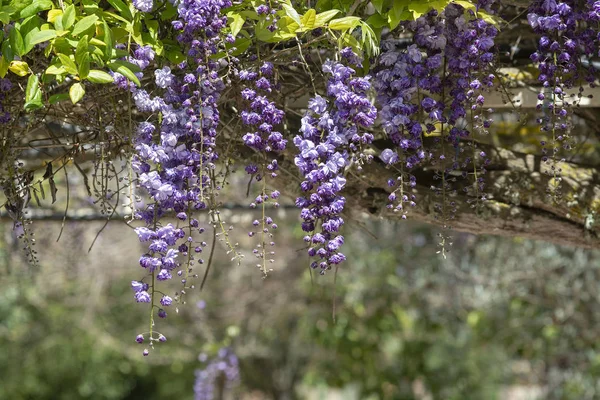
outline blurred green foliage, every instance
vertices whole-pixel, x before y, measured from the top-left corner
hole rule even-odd
[[[540,399],[583,400],[600,398],[599,300],[600,253],[516,239],[486,238],[453,233],[454,243],[447,261],[434,256],[438,240],[431,228],[378,222],[349,229],[348,261],[336,274],[310,276],[305,258],[297,256],[291,226],[279,239],[279,256],[285,261],[264,281],[254,269],[231,266],[226,259],[218,259],[205,293],[190,293],[178,316],[171,308],[166,324],[168,341],[147,358],[141,357],[141,347],[133,342],[136,330],[145,323],[145,313],[133,302],[128,285],[131,264],[90,266],[78,273],[42,254],[41,270],[34,270],[19,262],[20,254],[10,247],[10,234],[0,245],[0,375],[0,399],[192,399],[194,370],[203,364],[196,360],[199,353],[213,354],[223,345],[231,346],[240,359],[242,380],[240,387],[225,398],[270,399],[317,398],[315,388],[351,388],[348,399],[505,399],[508,387],[537,388]],[[117,249],[119,239],[128,232],[113,231],[104,245],[116,253],[130,251],[126,244]],[[107,282],[96,294],[90,287],[100,270]],[[85,228],[72,228],[75,241]],[[50,254],[44,243],[41,238],[40,252]]]

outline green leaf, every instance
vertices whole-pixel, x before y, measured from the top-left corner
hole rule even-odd
[[[301,27],[308,30],[313,29],[315,28],[316,18],[316,10],[315,10],[311,8],[302,16],[301,21]]]
[[[56,19],[60,17],[62,21],[63,10],[61,9],[52,9],[48,11],[47,16],[47,21],[50,23],[54,24],[56,20]]]
[[[338,18],[340,19],[331,20],[328,25],[330,29],[335,30],[351,30],[357,27],[361,20],[359,17],[353,16],[347,16],[349,17]]]
[[[60,53],[56,56],[58,56],[62,64],[68,73],[71,74],[76,75],[78,72],[77,67],[74,61],[68,56],[64,54]]]
[[[34,0],[30,5],[22,9],[20,13],[20,18],[26,18],[36,14],[41,11],[50,9],[54,6],[51,0]]]
[[[67,30],[74,24],[76,15],[75,8],[76,7],[72,4],[66,8],[63,14],[62,21],[62,25],[64,30]]]
[[[369,24],[363,22],[361,23],[362,37],[362,43],[366,50],[368,56],[377,56],[379,53],[379,48],[377,36]]]
[[[41,108],[43,107],[42,100],[42,93],[40,89],[38,76],[34,74],[31,74],[28,79],[25,95],[25,103],[24,107],[26,111],[30,111]]]
[[[88,37],[89,36],[85,35],[78,42],[76,48],[75,55],[75,59],[76,63],[81,64],[84,55],[89,53],[88,48]]]
[[[104,32],[103,39],[106,46],[104,54],[104,59],[106,60],[110,60],[112,56],[113,44],[113,36],[112,31],[109,26],[104,20],[103,23],[103,28]]]
[[[396,28],[400,23],[402,21],[403,13],[408,5],[406,1],[399,1],[395,2],[392,8],[388,13],[388,21],[389,25],[392,30]]]
[[[379,14],[381,14],[382,13],[384,0],[371,0],[371,3]]]
[[[479,12],[478,10],[477,16],[482,19],[486,22],[493,25],[497,26],[504,21],[503,19],[497,16],[488,14],[484,11],[480,10]]]
[[[98,20],[99,19],[97,15],[88,15],[75,24],[72,34],[74,36],[76,36],[82,33],[92,27]]]
[[[108,64],[109,68],[115,72],[119,73],[128,79],[132,81],[138,86],[140,86],[140,82],[136,75],[126,66],[121,64],[118,64],[117,62],[113,62]]]
[[[242,28],[245,22],[245,17],[244,17],[238,13],[229,12],[228,17],[232,19],[232,21],[230,25],[231,33],[233,36],[235,38]]]
[[[0,77],[3,78],[5,77],[8,71],[9,65],[9,63],[5,58],[3,54],[0,58]]]
[[[57,35],[55,30],[52,30],[48,29],[50,30],[45,30],[39,31],[34,33],[29,40],[29,44],[31,45],[35,45],[52,39],[56,37]]]
[[[291,18],[300,26],[302,25],[300,16],[298,13],[291,4],[282,4],[282,6],[285,12],[285,15],[289,16]]]
[[[18,56],[22,56],[24,54],[25,50],[23,38],[20,32],[19,31],[16,27],[12,27],[12,28],[9,33],[9,39],[10,45],[12,49]]]
[[[69,90],[69,95],[71,100],[73,104],[75,104],[81,100],[85,94],[85,90],[82,84],[78,82],[72,85]]]
[[[78,72],[81,79],[85,79],[88,75],[90,68],[90,57],[89,53],[84,53],[80,60],[79,65]]]
[[[339,10],[335,9],[334,10],[330,10],[320,13],[316,15],[315,26],[316,27],[320,27],[324,25],[340,12]]]
[[[84,15],[92,15],[98,12],[100,8],[99,9],[98,3],[100,3],[96,0],[81,0],[82,5],[83,3],[84,9]]]
[[[431,9],[435,8],[433,3],[425,3],[421,1],[412,1],[407,7],[409,11],[411,11],[415,20],[422,16],[424,14],[430,11]],[[394,8],[396,8],[395,5]]]
[[[133,16],[129,8],[123,1],[119,0],[108,0],[108,1],[120,14],[123,17],[129,21],[133,20]]]
[[[50,104],[56,104],[56,103],[70,99],[70,98],[69,94],[65,93],[58,93],[60,94],[55,94],[51,96],[50,96],[48,100]]]
[[[98,83],[102,84],[109,83],[115,82],[114,81],[113,77],[109,74],[103,71],[99,70],[90,70],[87,76],[87,80],[88,80],[93,83]]]
[[[2,44],[1,48],[3,56],[7,62],[13,61],[14,57],[14,56],[12,48],[9,40],[5,40]]]
[[[25,76],[30,73],[29,72],[29,67],[27,63],[23,61],[16,61],[16,60],[11,62],[8,68],[9,70],[19,76]]]
[[[45,74],[52,75],[61,75],[66,73],[67,72],[65,68],[61,65],[57,65],[53,64],[54,65],[51,65],[46,69]]]
[[[159,21],[155,20],[145,20],[145,24],[149,34],[152,39],[156,40],[158,39]]]
[[[387,18],[386,18],[380,14],[374,14],[367,19],[366,22],[368,24],[372,27],[378,29],[383,27],[388,26],[388,22]]]
[[[138,65],[122,60],[116,60],[110,63],[113,65],[118,66],[124,66],[126,67],[133,72],[140,72],[142,71],[140,67]]]
[[[10,22],[10,14],[4,11],[0,11],[0,22],[1,22],[6,25],[7,24]]]

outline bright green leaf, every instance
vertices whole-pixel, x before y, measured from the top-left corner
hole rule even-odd
[[[88,75],[90,68],[90,57],[89,53],[84,53],[80,60],[79,65],[78,72],[81,79],[85,79]]]
[[[34,0],[30,5],[22,9],[20,13],[20,18],[26,18],[34,15],[41,11],[50,9],[54,6],[51,0]]]
[[[103,30],[104,32],[103,36],[103,40],[106,45],[105,52],[104,51],[105,56],[104,59],[106,60],[110,60],[112,56],[113,44],[113,35],[112,31],[109,26],[104,20],[103,22]]]
[[[25,95],[25,104],[24,106],[25,110],[30,111],[41,108],[43,107],[42,100],[42,93],[40,89],[38,76],[34,74],[31,74],[28,79]]]
[[[63,30],[67,30],[74,24],[76,15],[75,8],[76,7],[72,4],[66,8],[63,14],[62,20]]]
[[[82,33],[93,26],[98,20],[99,19],[97,15],[88,15],[75,24],[72,34],[74,36],[76,36]]]
[[[329,23],[329,28],[333,30],[351,30],[357,27],[361,20],[359,17],[353,16],[344,17],[332,20]]]
[[[44,30],[36,32],[31,36],[29,44],[31,45],[35,45],[52,39],[56,37],[57,35],[55,30]]]
[[[4,56],[3,54],[0,58],[0,77],[3,78],[5,77],[8,71],[9,66],[9,62],[4,58]]]
[[[312,29],[315,27],[316,19],[316,12],[314,9],[310,9],[302,16],[301,21],[301,27],[308,30]]]
[[[242,28],[245,22],[245,17],[244,17],[238,13],[233,13],[233,12],[228,14],[228,17],[232,19],[232,21],[230,25],[231,33],[233,36],[235,38]]]
[[[49,10],[47,16],[47,21],[50,23],[54,24],[57,18],[63,15],[63,10],[61,9],[51,9],[53,10]]]
[[[89,36],[85,35],[78,42],[76,47],[75,56],[75,60],[77,64],[81,64],[83,58],[85,54],[88,54],[88,46],[89,48],[88,41],[88,37]]]
[[[58,56],[62,64],[68,73],[71,74],[76,75],[78,72],[77,67],[74,61],[68,56],[64,54],[60,53],[56,56]]]
[[[90,70],[87,76],[87,80],[88,80],[93,83],[101,83],[101,84],[114,82],[114,81],[113,77],[109,74],[103,71],[99,70]]]
[[[316,15],[315,26],[316,27],[320,27],[324,25],[340,12],[339,10],[335,9],[331,10],[325,11]]]
[[[136,75],[126,66],[121,64],[121,65],[115,62],[107,64],[108,65],[112,71],[119,73],[128,79],[132,81],[138,86],[140,86],[140,82]]]
[[[66,73],[66,69],[61,65],[53,65],[55,64],[51,65],[46,69],[45,74],[52,75],[61,75]]]
[[[72,85],[69,90],[69,95],[71,100],[73,104],[75,104],[81,100],[85,94],[85,90],[82,84],[78,82]]]
[[[9,39],[10,45],[12,49],[18,56],[22,56],[25,52],[24,41],[22,36],[18,29],[16,27],[12,27],[12,28],[9,33]]]
[[[4,11],[0,11],[0,22],[1,22],[6,25],[7,24],[10,22],[10,14]]]
[[[300,16],[298,13],[291,4],[282,4],[282,6],[285,12],[285,15],[289,16],[291,18],[300,26],[302,25]]]
[[[119,0],[107,0],[119,13],[120,15],[129,21],[133,20],[133,16],[129,8],[123,1]]]

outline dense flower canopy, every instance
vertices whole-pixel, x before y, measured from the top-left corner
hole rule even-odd
[[[121,191],[127,199],[128,218],[141,242],[148,245],[131,283],[134,300],[151,308],[149,329],[136,335],[135,342],[147,344],[144,355],[167,337],[155,330],[154,317],[167,318],[167,310],[185,299],[196,284],[205,285],[217,239],[239,264],[244,261],[220,213],[229,184],[239,185],[250,197],[247,206],[263,211],[246,233],[256,241],[253,253],[264,276],[275,262],[276,208],[280,207],[281,190],[292,197],[299,214],[310,267],[324,274],[345,264],[344,239],[349,205],[378,210],[381,194],[386,209],[402,218],[418,217],[443,226],[440,252],[445,252],[453,226],[468,230],[464,209],[481,218],[493,214],[527,221],[509,229],[526,235],[539,216],[527,213],[533,206],[553,215],[568,242],[598,246],[596,215],[600,210],[600,196],[594,171],[576,172],[573,162],[598,163],[577,131],[584,117],[578,109],[597,85],[600,50],[600,0],[535,0],[524,10],[509,2],[485,0],[459,1],[418,1],[316,2],[286,1],[170,0],[166,2],[109,0],[105,10],[93,1],[36,1],[27,7],[16,4],[0,7],[3,32],[0,65],[0,120],[2,126],[0,186],[4,194],[3,206],[14,220],[32,262],[36,262],[29,216],[31,198],[45,197],[44,184],[56,201],[56,172],[77,169],[84,177],[87,190],[92,197],[86,173],[76,161],[87,153],[93,155],[95,201],[106,215],[116,216]],[[497,133],[507,125],[489,105],[495,95],[513,103],[509,90],[521,86],[537,87],[534,143],[500,151]],[[43,168],[25,163],[23,151],[49,139],[62,153],[48,158]],[[502,175],[517,157],[512,151],[528,152],[541,166],[526,178]],[[71,138],[41,137],[37,127],[55,120],[79,131]],[[514,44],[509,27],[516,20],[527,56],[516,60],[519,43]],[[511,183],[543,192],[538,199],[522,190],[506,194]],[[235,371],[236,358],[223,352],[226,368]],[[211,366],[199,373],[200,381],[211,374]],[[521,69],[510,79],[508,67]],[[119,182],[117,191],[108,187],[112,180]],[[115,166],[117,153],[123,168]],[[525,162],[516,169],[527,172]],[[178,289],[168,281],[179,281]]]

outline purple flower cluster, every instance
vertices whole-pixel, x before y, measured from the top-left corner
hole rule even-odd
[[[560,180],[559,155],[561,146],[567,150],[571,148],[572,143],[569,133],[571,127],[567,119],[571,111],[570,107],[582,97],[583,87],[581,86],[585,81],[594,87],[597,72],[589,60],[599,54],[598,44],[600,37],[597,30],[597,25],[600,20],[600,2],[587,0],[585,4],[572,0],[561,1],[551,0],[538,0],[531,4],[527,17],[530,25],[540,36],[536,52],[531,55],[531,60],[537,64],[540,72],[538,79],[546,90],[538,95],[539,102],[538,109],[544,111],[544,116],[538,119],[542,131],[550,133],[551,150],[546,147],[547,141],[542,141],[543,160],[551,167],[547,172],[554,177],[554,185],[549,190],[549,194],[556,200]],[[566,90],[580,85],[580,91],[577,100],[573,101],[565,94]],[[581,61],[587,60],[587,66]]]
[[[346,184],[344,173],[349,164],[370,161],[361,151],[362,147],[371,143],[374,137],[364,129],[373,126],[378,112],[368,99],[367,92],[372,88],[368,78],[356,77],[354,69],[339,62],[327,61],[323,66],[323,72],[329,76],[327,87],[327,98],[317,95],[309,101],[307,114],[302,118],[301,133],[294,138],[294,143],[300,152],[295,158],[295,163],[305,178],[300,187],[307,195],[296,198],[296,205],[301,208],[302,230],[312,234],[305,237],[305,241],[309,243],[308,254],[312,257],[318,256],[320,260],[311,263],[311,268],[320,268],[321,275],[333,265],[345,261],[345,256],[338,250],[344,242],[344,237],[338,234],[344,222],[341,216],[345,203],[345,198],[339,194]],[[359,63],[358,59],[348,48],[341,52],[342,57],[349,63]]]
[[[241,111],[241,122],[248,131],[242,138],[245,145],[263,154],[264,163],[259,167],[253,164],[247,166],[246,171],[258,181],[262,181],[262,188],[260,193],[255,199],[251,207],[261,206],[263,211],[261,220],[255,220],[252,225],[259,229],[261,240],[253,252],[260,261],[258,266],[265,275],[267,271],[266,265],[267,256],[272,256],[274,252],[267,252],[266,245],[274,246],[272,231],[277,228],[272,218],[265,213],[266,204],[270,201],[278,208],[279,191],[267,192],[266,183],[266,177],[275,178],[279,169],[278,162],[274,159],[267,163],[269,151],[277,153],[286,149],[287,141],[276,127],[283,123],[284,113],[269,98],[273,93],[274,88],[272,82],[274,64],[265,61],[256,72],[251,70],[241,70],[238,75],[241,81],[246,84],[241,93],[247,105],[245,110]],[[257,231],[248,232],[251,237],[256,235]],[[273,258],[268,261],[273,262]]]
[[[395,147],[382,150],[380,157],[383,162],[392,167],[400,163],[400,175],[388,181],[390,187],[396,187],[389,196],[389,208],[402,213],[406,219],[406,205],[415,206],[415,196],[409,192],[416,184],[416,178],[404,170],[409,170],[431,158],[432,152],[424,147],[424,137],[435,134],[436,126],[446,122],[444,100],[441,95],[443,91],[443,67],[444,53],[447,43],[444,20],[436,11],[432,11],[413,22],[406,24],[406,28],[414,33],[413,44],[407,45],[403,40],[387,40],[382,43],[382,53],[376,66],[376,70],[374,86],[377,91],[377,100],[380,106],[380,116],[382,128]]]
[[[137,212],[136,216],[147,224],[135,229],[140,241],[149,243],[148,252],[140,258],[140,263],[151,280],[151,284],[134,281],[133,286],[136,301],[148,303],[157,308],[157,317],[164,318],[168,315],[164,309],[155,304],[155,286],[158,282],[172,279],[175,273],[185,286],[195,258],[193,254],[202,252],[205,242],[194,245],[193,233],[204,233],[191,213],[207,208],[207,200],[214,185],[211,180],[214,163],[218,158],[215,148],[215,139],[220,118],[217,103],[224,84],[218,73],[220,66],[219,62],[210,58],[219,51],[220,36],[228,21],[222,10],[232,4],[230,0],[182,0],[173,2],[177,7],[179,19],[173,22],[174,28],[180,31],[178,39],[187,50],[188,61],[182,63],[177,66],[183,72],[175,74],[168,66],[155,70],[154,74],[157,90],[151,94],[144,89],[135,87],[119,74],[114,74],[116,85],[131,91],[138,111],[159,116],[157,124],[150,122],[139,123],[134,141],[135,153],[131,166],[138,175],[138,185],[145,189],[153,202]],[[145,70],[154,60],[154,53],[150,47],[139,47],[128,60]],[[160,218],[167,212],[173,212],[180,221],[186,221],[187,227],[178,229],[171,224],[161,225]],[[152,1],[134,1],[134,6],[141,11],[151,11]],[[174,299],[164,294],[159,301],[162,307],[169,307]],[[157,340],[149,331],[150,343],[167,340],[162,334]]]
[[[196,378],[194,386],[195,400],[210,400],[214,399],[215,391],[217,383],[220,382],[224,385],[221,390],[234,388],[239,382],[239,364],[238,359],[234,353],[228,348],[221,348],[218,352],[217,357],[209,361],[204,369],[200,369],[195,372]],[[199,358],[202,362],[206,360],[206,356],[202,353]]]
[[[252,131],[245,134],[242,139],[246,146],[261,152],[279,152],[285,149],[287,141],[283,136],[275,127],[282,124],[284,116],[284,112],[277,107],[268,97],[273,91],[271,79],[273,75],[273,64],[269,62],[264,62],[257,73],[249,70],[244,70],[239,73],[239,79],[250,84],[241,91],[242,96],[248,105],[247,109],[241,112],[241,119],[243,126]]]
[[[135,8],[142,12],[146,12],[146,13],[151,11],[153,7],[153,0],[133,0],[133,4]]]
[[[493,86],[494,77],[489,66],[494,57],[494,39],[498,32],[494,26],[477,17],[474,11],[465,9],[457,4],[449,4],[441,14],[434,10],[405,25],[405,29],[413,33],[413,44],[407,44],[405,40],[387,40],[382,43],[382,53],[377,63],[374,85],[378,94],[377,100],[381,108],[380,115],[383,129],[395,147],[384,149],[379,158],[392,168],[400,164],[400,173],[398,177],[389,181],[390,187],[396,187],[390,195],[388,208],[401,211],[406,218],[405,204],[415,205],[411,190],[416,184],[415,177],[407,172],[416,166],[432,159],[435,152],[442,164],[446,158],[444,143],[449,142],[456,150],[452,169],[458,168],[459,140],[470,136],[473,131],[484,132],[492,122],[483,118],[482,111],[484,92]],[[490,10],[492,0],[478,3],[478,9]],[[433,147],[425,147],[425,137],[437,137]],[[473,163],[476,170],[476,159],[468,158],[464,164]],[[479,176],[478,185],[482,190],[483,180]],[[450,169],[444,168],[444,177]]]

